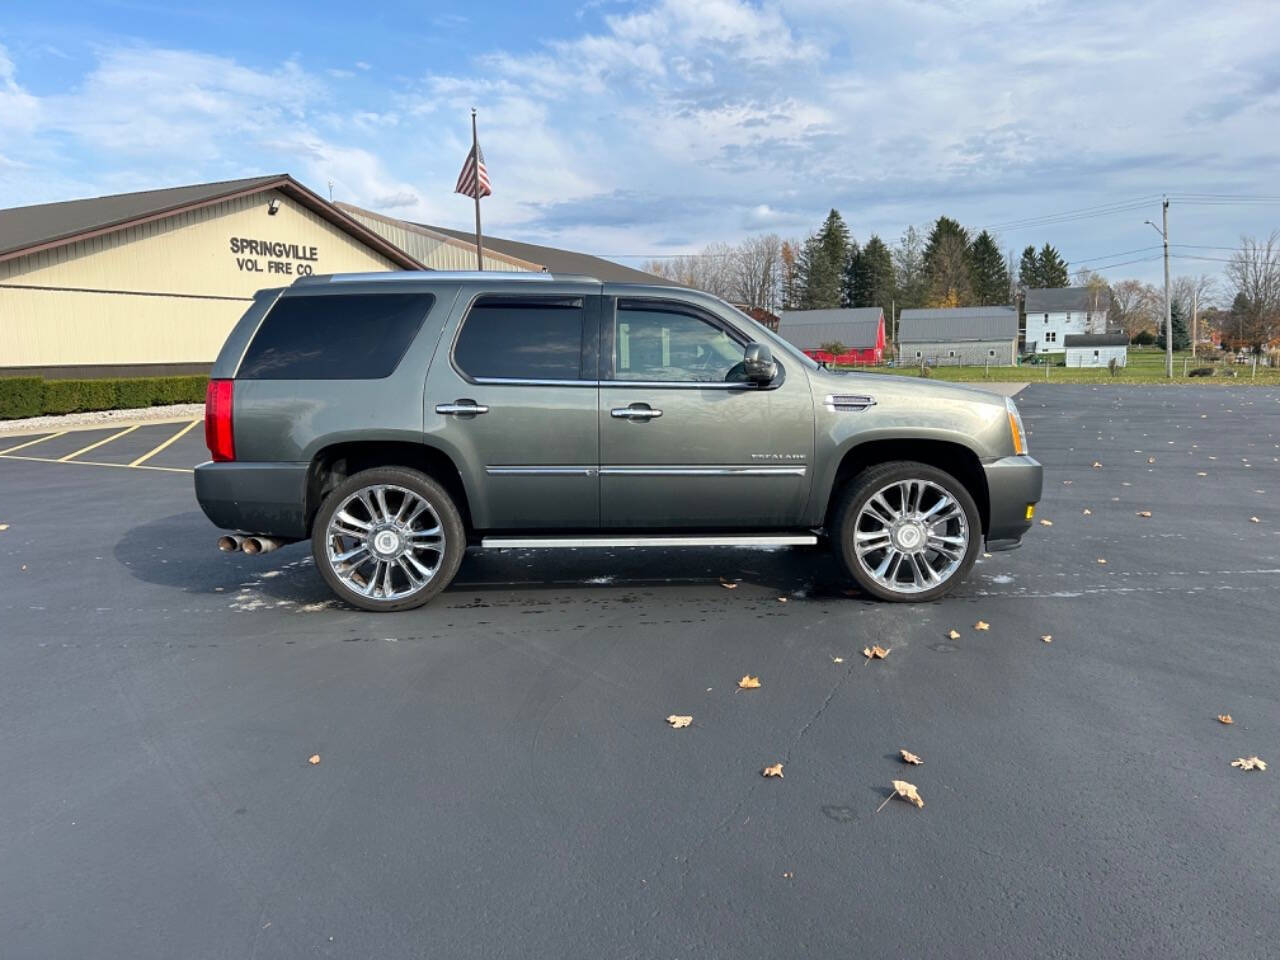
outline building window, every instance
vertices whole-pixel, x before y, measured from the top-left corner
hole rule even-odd
[[[989,349],[988,354],[989,357],[995,357],[997,352],[993,349]]]
[[[950,358],[954,358],[955,356],[955,351],[953,350],[949,350],[948,353],[948,357]]]
[[[1048,343],[1056,343],[1057,338],[1056,335],[1056,331],[1047,331],[1045,334],[1045,341]]]
[[[1044,317],[1044,322],[1047,324],[1049,321],[1049,314],[1045,312]]]
[[[1100,356],[1100,354],[1098,350],[1094,350],[1092,355],[1096,358]]]
[[[916,352],[915,350],[915,358],[919,360],[922,356],[922,355],[921,351],[917,350]]]

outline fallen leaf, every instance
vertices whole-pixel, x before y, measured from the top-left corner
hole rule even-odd
[[[1049,527],[1053,527],[1053,522],[1049,520],[1045,519],[1041,519],[1039,522],[1041,526]]]
[[[1074,482],[1071,480],[1064,480],[1063,483],[1065,485],[1070,485]]]
[[[892,780],[893,793],[876,809],[877,814],[892,798],[897,797],[913,804],[922,809],[925,803],[920,796],[916,786],[905,781],[897,780]]]
[[[783,879],[793,879],[794,875],[793,871],[787,871],[782,874]]]
[[[1255,755],[1247,758],[1239,758],[1233,761],[1231,765],[1239,768],[1243,770],[1254,770],[1265,771],[1267,767],[1265,762]]]
[[[726,589],[732,590],[738,588],[738,583],[721,580],[720,585]]]
[[[312,765],[318,765],[320,762],[320,754],[315,754],[310,757],[308,762]]]
[[[985,631],[989,630],[989,624],[983,620],[979,620],[974,626],[974,630]]]
[[[783,778],[783,764],[779,762],[769,766],[764,767],[761,774],[765,777],[772,777]]]
[[[1092,515],[1092,511],[1088,508],[1084,508],[1081,515],[1088,516]]]
[[[951,629],[948,634],[948,638],[952,640],[960,639],[961,635],[959,632],[954,629]]]
[[[1149,457],[1147,461],[1149,465],[1150,464],[1154,464],[1156,461],[1156,457]]]
[[[4,531],[8,529],[9,528],[9,524],[0,524],[0,531]]]
[[[833,657],[832,660],[833,663],[839,664],[844,662],[844,657]]]
[[[1255,516],[1251,516],[1248,520],[1252,523],[1260,523],[1260,518]]]
[[[692,716],[678,715],[671,715],[665,719],[673,728],[678,729],[689,726],[692,722]]]
[[[1092,465],[1093,469],[1102,469],[1102,464],[1098,461],[1094,461]]]
[[[891,648],[884,648],[878,645],[868,648],[864,648],[863,653],[868,660],[875,659],[884,659],[889,653]]]
[[[904,749],[900,749],[900,754],[901,758],[905,763],[913,765],[919,765],[923,763],[923,760],[918,756]]]
[[[749,675],[745,675],[738,683],[739,689],[750,689],[759,688],[761,685],[759,677],[753,677]]]
[[[1220,723],[1226,725],[1231,725],[1235,722],[1230,714],[1220,714],[1217,718]]]
[[[1151,511],[1147,510],[1148,511],[1138,511],[1137,514],[1138,517],[1149,518],[1153,515]]]
[[[1042,635],[1040,639],[1045,643],[1052,643],[1052,635]]]
[[[1098,558],[1096,562],[1102,565],[1106,565],[1108,561],[1104,558]]]
[[[789,598],[784,596],[777,598],[777,602],[781,603],[785,603],[789,602]]]
[[[1207,472],[1199,471],[1201,472],[1197,472],[1196,476],[1201,477],[1206,477],[1208,476]]]

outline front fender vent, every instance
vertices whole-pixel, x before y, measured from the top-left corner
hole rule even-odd
[[[840,411],[855,412],[864,410],[876,404],[876,400],[870,395],[828,395],[824,402],[826,407],[834,411]]]

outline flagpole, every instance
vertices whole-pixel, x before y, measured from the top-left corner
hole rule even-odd
[[[473,132],[473,150],[472,154],[475,172],[475,208],[477,271],[483,271],[483,259],[481,231],[480,197],[481,193],[479,179],[479,161],[478,142],[476,122],[476,110],[473,106],[471,113]]]

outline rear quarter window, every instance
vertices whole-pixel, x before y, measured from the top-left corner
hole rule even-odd
[[[398,365],[434,303],[432,294],[351,294],[281,298],[264,319],[245,354],[237,375],[240,379],[279,380],[378,379],[389,376]]]

